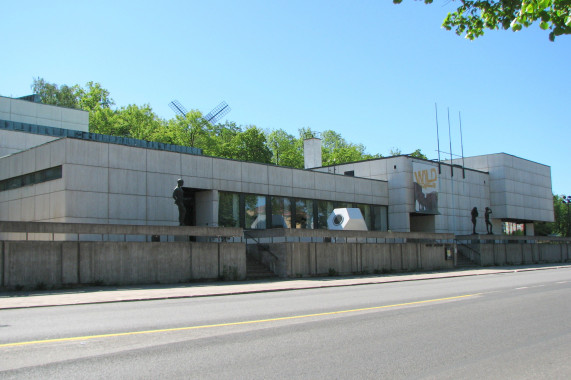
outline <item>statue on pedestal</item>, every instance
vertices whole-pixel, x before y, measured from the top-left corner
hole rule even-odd
[[[491,208],[487,207],[485,209],[485,222],[486,224],[487,234],[493,234],[492,228],[492,224],[490,220],[490,214],[492,214],[492,212]]]
[[[174,189],[173,194],[174,203],[177,205],[179,213],[179,225],[181,226],[185,225],[186,207],[185,209],[184,200],[184,192],[182,188],[184,182],[180,177],[177,181],[178,186]]]
[[[476,225],[477,221],[478,213],[477,207],[474,207],[471,212],[471,218],[473,226],[473,233],[475,236],[476,232]]]

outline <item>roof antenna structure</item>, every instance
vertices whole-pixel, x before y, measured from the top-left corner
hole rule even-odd
[[[217,123],[220,119],[231,111],[231,109],[225,101],[223,101],[207,114],[203,117],[208,123],[213,124]],[[169,103],[170,108],[176,113],[185,118],[188,112],[185,107],[177,100],[173,100],[173,101]]]
[[[228,105],[225,101],[223,101],[205,116],[204,117],[209,123],[213,124],[217,123],[220,119],[231,111],[230,107]]]

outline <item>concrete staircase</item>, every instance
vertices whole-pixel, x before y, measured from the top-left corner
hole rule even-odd
[[[457,255],[456,268],[474,268],[479,266],[467,257],[463,255],[461,251],[458,251]]]
[[[268,279],[277,277],[277,275],[264,265],[255,259],[247,256],[246,271],[246,278],[249,280],[253,280]]]

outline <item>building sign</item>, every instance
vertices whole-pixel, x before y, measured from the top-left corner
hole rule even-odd
[[[423,163],[413,162],[413,181],[414,191],[415,211],[421,213],[438,214],[438,194],[439,184],[438,171],[437,167]]]

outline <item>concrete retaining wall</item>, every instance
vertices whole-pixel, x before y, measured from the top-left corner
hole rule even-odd
[[[538,263],[559,263],[571,261],[571,244],[560,243],[558,244],[532,244],[528,243],[500,244],[489,244],[472,244],[468,245],[471,251],[480,252],[478,264],[483,266],[504,265],[522,265]]]
[[[187,282],[192,280],[225,278],[232,280],[244,279],[246,275],[246,266],[245,245],[241,243],[205,243],[185,242],[163,243],[127,242],[69,242],[5,241],[1,243],[0,262],[0,288],[33,287],[56,287],[64,285],[89,284],[108,284],[115,285],[138,284],[173,283]]]
[[[360,243],[317,243],[290,242],[268,244],[266,249],[256,251],[257,245],[248,245],[249,252],[254,255],[271,268],[279,277],[291,277],[327,275],[333,272],[340,274],[399,272],[421,270],[444,269],[451,269],[455,266],[453,260],[445,260],[445,251],[446,245],[440,244],[436,245],[416,243],[386,243],[382,244]]]

